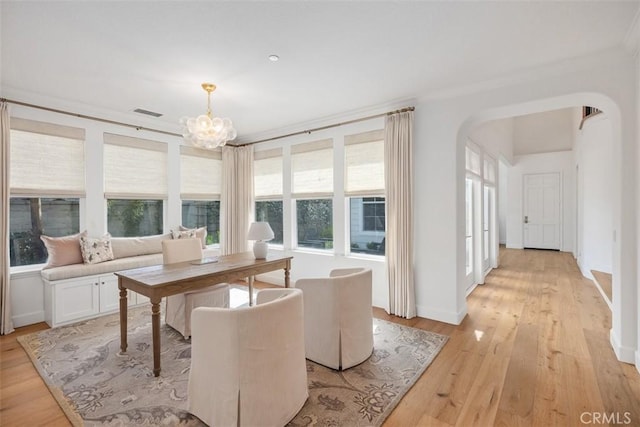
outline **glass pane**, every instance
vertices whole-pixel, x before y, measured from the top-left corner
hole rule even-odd
[[[163,200],[140,200],[118,199],[109,199],[107,202],[108,212],[107,210],[108,231],[114,237],[125,237],[146,236],[160,234],[163,232]]]
[[[385,255],[385,197],[372,197],[356,198],[350,198],[350,251],[353,253],[362,253],[376,255]]]
[[[467,237],[466,240],[466,274],[468,275],[472,273],[473,269],[472,263],[473,249],[472,250],[473,241],[472,237]]]
[[[466,236],[468,237],[472,236],[473,232],[473,209],[472,211],[473,203],[473,181],[470,179],[466,179],[466,191],[465,195],[466,211]]]
[[[276,200],[272,201],[257,201],[255,205],[256,215],[256,221],[264,221],[269,223],[273,231],[275,236],[269,243],[279,244],[283,244],[283,204],[282,200]]]
[[[321,249],[333,249],[332,214],[333,216],[332,199],[314,199],[310,200],[296,200],[297,226],[297,233],[298,247],[303,247]]]
[[[10,198],[10,205],[9,243],[10,247],[10,266],[18,266],[44,263],[47,259],[47,253],[44,245],[40,238],[41,235],[59,237],[79,233],[79,198]]]
[[[219,223],[220,201],[182,200],[182,225],[189,228],[207,227],[206,245],[218,244],[220,236]]]

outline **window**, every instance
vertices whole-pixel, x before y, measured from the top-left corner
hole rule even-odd
[[[481,174],[480,154],[473,150],[467,146],[465,150],[465,161],[466,169],[471,172],[475,174],[480,176]]]
[[[76,128],[17,118],[12,118],[10,134],[11,141],[10,150],[10,222],[9,226],[10,266],[19,266],[44,263],[47,258],[46,250],[39,236],[46,235],[57,237],[77,233],[80,226],[80,199],[85,197],[84,129]]]
[[[220,208],[220,201],[186,200],[182,200],[182,225],[189,228],[196,228],[206,226],[207,230],[206,245],[219,244],[220,232],[219,228]]]
[[[384,207],[385,199],[382,197],[369,197],[361,199],[363,204],[363,231],[379,232],[378,231],[384,232],[385,228],[385,205]]]
[[[376,255],[385,255],[385,197],[350,198],[350,245],[352,253],[360,253]]]
[[[104,173],[105,195],[107,202],[107,227],[112,236],[122,237],[143,236],[163,233],[163,201],[167,196],[167,144],[143,139],[104,133]]]
[[[256,221],[265,221],[269,223],[274,233],[274,238],[268,242],[270,243],[283,245],[283,204],[282,200],[260,200],[255,203],[256,216],[255,214]]]
[[[332,226],[333,206],[332,199],[312,199],[308,200],[296,200],[297,234],[298,247],[321,249],[333,249],[333,230]]]
[[[474,267],[473,264],[473,222],[473,180],[468,177],[465,181],[465,217],[466,239],[465,243],[466,249],[466,275],[468,276],[472,275]]]
[[[283,166],[282,149],[274,149],[272,150],[254,152],[254,188],[256,201],[255,204],[255,215],[256,221],[265,221],[269,223],[274,232],[274,239],[270,240],[269,243],[283,245],[283,203],[282,199],[283,187]]]
[[[206,245],[219,244],[220,234],[220,200],[222,173],[221,151],[217,150],[206,150],[181,145],[180,150],[180,187],[182,203],[182,223],[185,227],[194,228],[206,226],[207,230]]]
[[[381,196],[385,191],[384,162],[384,130],[378,130],[369,132],[345,136],[345,195],[350,197],[350,232],[350,252],[378,255],[385,255],[385,198]]]
[[[17,198],[11,197],[10,202],[10,266],[19,266],[45,263],[48,255],[40,236],[44,234],[53,237],[59,237],[79,233],[79,198]]]
[[[322,249],[333,249],[333,153],[332,140],[323,140],[292,146],[292,196],[296,201],[297,246],[300,247]]]
[[[109,199],[107,202],[107,217],[108,221],[107,226],[110,234],[115,237],[125,237],[146,236],[158,234],[162,234],[163,230],[163,200],[135,199]]]

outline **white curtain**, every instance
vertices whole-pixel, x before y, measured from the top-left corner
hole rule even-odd
[[[416,316],[416,310],[413,263],[413,169],[412,165],[413,111],[409,111],[387,115],[385,123],[385,176],[386,198],[386,263],[389,286],[389,306],[388,313],[403,317],[411,318]]]
[[[0,335],[8,334],[14,331],[11,312],[10,293],[10,269],[9,246],[9,219],[10,185],[9,180],[10,172],[9,168],[10,164],[10,128],[8,108],[7,102],[3,101],[0,104],[0,172],[0,210],[0,236],[1,240],[0,249]]]
[[[222,181],[221,204],[221,254],[224,255],[247,251],[248,247],[247,236],[249,225],[253,218],[254,193],[253,188],[253,146],[238,147],[224,146],[222,152]]]

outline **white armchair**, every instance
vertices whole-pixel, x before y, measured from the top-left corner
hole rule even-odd
[[[192,317],[192,332],[191,365],[188,388],[188,410],[210,426],[284,426],[299,412],[308,397],[307,371],[304,350],[303,306],[302,291],[291,288],[261,290],[257,295],[257,304],[253,306],[227,309],[201,307],[194,310]]]
[[[303,291],[305,314],[305,349],[307,358],[330,368],[342,370],[356,365],[369,358],[373,350],[372,275],[371,269],[359,268],[337,269],[331,271],[329,278],[313,278],[296,280],[295,287]]]
[[[191,337],[191,314],[193,309],[200,306],[213,307],[229,307],[229,292],[230,288],[228,284],[223,283],[200,290],[169,296],[166,299],[165,322],[179,332],[186,338]],[[170,239],[162,241],[163,256],[163,263],[167,264],[198,260],[202,259],[202,251],[201,240],[196,238],[190,239]]]

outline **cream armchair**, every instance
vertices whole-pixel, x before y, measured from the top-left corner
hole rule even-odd
[[[299,412],[308,397],[307,374],[304,347],[303,304],[302,291],[291,288],[261,290],[257,295],[257,304],[253,306],[227,309],[201,307],[194,310],[192,316],[192,332],[191,365],[188,388],[188,410],[210,426],[284,426]]]
[[[342,370],[356,365],[369,358],[373,351],[372,274],[371,269],[356,268],[352,269],[336,269],[330,272],[330,278],[313,278],[296,280],[295,287],[303,290],[305,313],[305,349],[307,358],[330,368]]]
[[[229,307],[229,285],[224,283],[196,291],[191,291],[181,294],[168,296],[166,300],[165,322],[179,332],[186,338],[191,337],[191,314],[193,309],[200,306],[215,307]],[[201,240],[196,238],[190,239],[171,239],[162,241],[163,257],[163,264],[169,264],[197,260],[202,259],[202,251]]]

